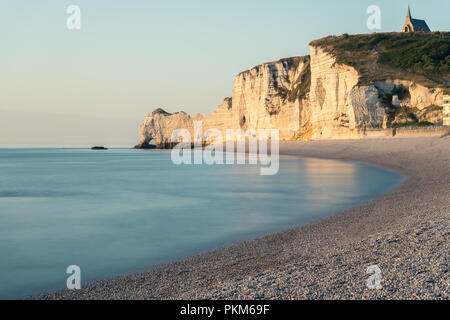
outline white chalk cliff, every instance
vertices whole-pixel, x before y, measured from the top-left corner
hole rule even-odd
[[[310,56],[288,58],[260,65],[241,73],[236,77],[231,98],[226,98],[211,115],[191,117],[183,112],[170,114],[161,109],[157,109],[146,117],[140,131],[140,144],[136,147],[145,147],[153,140],[158,146],[170,142],[173,130],[183,128],[192,133],[194,121],[202,121],[203,130],[215,128],[223,132],[227,129],[279,129],[280,140],[359,138],[364,136],[366,129],[387,127],[395,118],[391,108],[402,106],[413,107],[420,111],[430,106],[442,106],[443,89],[425,87],[412,81],[394,79],[378,81],[368,84],[361,84],[361,76],[356,69],[348,65],[339,64],[334,56],[318,46],[310,45]],[[400,86],[408,95],[401,96],[396,93]]]

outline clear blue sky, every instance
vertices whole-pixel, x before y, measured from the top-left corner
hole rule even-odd
[[[88,146],[92,144],[103,144],[113,146],[130,146],[137,142],[139,126],[145,116],[158,106],[172,112],[183,110],[192,114],[198,113],[209,114],[227,96],[231,95],[235,75],[258,64],[285,57],[308,54],[307,45],[311,40],[332,34],[373,32],[366,27],[368,5],[379,5],[382,16],[381,32],[401,30],[409,3],[414,17],[426,20],[432,30],[449,30],[450,0],[369,1],[353,0],[282,1],[252,0],[153,1],[149,0],[0,0],[0,38],[2,42],[0,53],[0,147],[19,146]],[[81,31],[69,31],[66,27],[66,9],[71,3],[81,7]]]

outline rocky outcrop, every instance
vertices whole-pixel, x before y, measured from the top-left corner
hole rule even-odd
[[[333,56],[317,46],[310,46],[311,58],[311,80],[310,99],[312,135],[313,139],[359,138],[365,135],[366,129],[374,129],[389,126],[397,122],[398,115],[408,106],[409,113],[414,115],[410,122],[426,121],[436,123],[443,122],[439,115],[439,111],[435,108],[432,114],[423,111],[427,108],[442,105],[443,95],[443,90],[439,88],[427,88],[411,81],[401,80],[391,80],[375,81],[370,85],[360,85],[361,76],[352,66],[338,64]]]
[[[428,88],[413,81],[390,79],[373,81],[369,83],[361,81],[362,75],[352,66],[338,63],[333,54],[318,45],[310,44],[310,56],[288,58],[260,65],[239,74],[235,79],[231,98],[226,98],[213,113],[205,117],[199,115],[192,117],[183,112],[171,114],[159,108],[147,116],[140,130],[141,139],[138,146],[143,148],[153,145],[164,147],[173,142],[171,138],[173,130],[181,128],[188,130],[193,135],[194,121],[201,121],[203,130],[218,129],[225,136],[225,129],[253,129],[257,131],[263,129],[279,129],[280,140],[361,138],[365,136],[367,129],[385,128],[399,122],[405,110],[417,116],[410,121],[421,121],[436,123],[443,120],[439,115],[439,107],[443,104],[443,88]]]
[[[192,118],[184,112],[179,112],[172,114],[169,113],[160,108],[158,108],[146,117],[140,128],[140,141],[136,148],[148,149],[156,147],[165,148],[171,141],[172,132],[177,129],[182,128],[189,129],[191,134],[193,134],[193,125]]]
[[[443,105],[443,90],[438,88],[428,88],[422,85],[415,83],[411,81],[403,80],[386,80],[384,81],[376,81],[375,85],[380,92],[385,93],[390,93],[397,97],[399,102],[398,105],[411,107],[421,109],[433,105]],[[402,96],[397,92],[399,88],[403,88],[405,91]]]

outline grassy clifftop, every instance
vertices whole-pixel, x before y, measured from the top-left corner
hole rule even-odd
[[[361,84],[367,84],[377,80],[394,79],[400,79],[411,80],[429,87],[443,87],[448,93],[450,85],[450,32],[435,32],[431,33],[378,33],[362,35],[353,35],[331,36],[313,41],[311,45],[321,47],[336,57],[338,63],[345,64],[352,66],[361,74]]]

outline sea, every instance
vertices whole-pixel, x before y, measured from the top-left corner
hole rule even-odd
[[[127,274],[210,250],[306,224],[356,206],[387,193],[401,183],[403,178],[400,174],[378,167],[362,163],[309,158],[281,156],[278,174],[270,176],[261,176],[259,165],[244,164],[240,165],[177,165],[171,162],[171,151],[120,149],[99,150],[81,149],[0,149],[0,299],[26,298],[50,291],[65,289],[71,272],[67,273],[69,265],[79,267],[82,286],[91,281]]]

